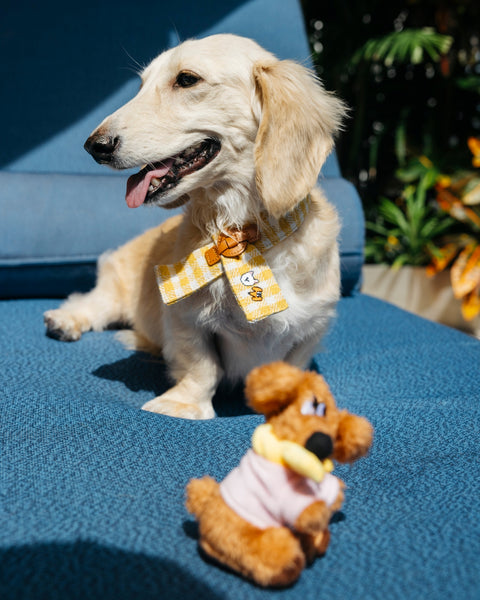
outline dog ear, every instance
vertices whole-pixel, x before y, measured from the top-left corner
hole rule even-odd
[[[251,408],[257,412],[264,414],[267,418],[271,415],[277,413],[290,404],[296,398],[298,387],[304,376],[303,371],[286,363],[280,361],[258,367],[252,370],[246,379],[245,394],[248,403]]]
[[[341,411],[339,423],[334,448],[333,458],[342,463],[352,462],[366,455],[371,447],[373,439],[373,428],[369,421],[363,417],[351,414],[346,411]]]
[[[343,103],[324,90],[320,82],[310,70],[292,61],[287,60],[272,62],[267,64],[257,63],[253,70],[262,109],[261,118],[254,149],[257,188],[268,212],[277,218],[294,208],[311,190],[315,185],[322,165],[333,147],[333,135],[341,126],[341,122],[346,110]]]

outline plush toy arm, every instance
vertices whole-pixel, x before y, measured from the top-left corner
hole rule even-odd
[[[294,525],[294,529],[300,533],[308,534],[313,536],[327,529],[332,512],[332,511],[323,500],[317,500],[308,506],[297,518]]]
[[[331,512],[331,515],[340,510],[340,509],[343,504],[345,498],[344,491],[345,487],[346,487],[343,481],[339,479],[340,489],[336,499],[334,503],[333,503],[330,508]]]
[[[327,529],[332,515],[341,508],[344,500],[344,495],[343,491],[344,487],[343,481],[339,480],[340,486],[336,499],[330,507],[323,500],[317,500],[304,509],[297,518],[294,525],[294,529],[300,533],[315,535]]]

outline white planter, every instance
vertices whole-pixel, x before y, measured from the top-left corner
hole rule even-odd
[[[364,265],[363,270],[363,277],[362,292],[369,295],[382,299],[408,311],[423,317],[473,334],[480,338],[480,321],[478,317],[469,323],[464,320],[461,313],[461,302],[455,298],[450,283],[450,273],[446,270],[429,279],[425,274],[425,268],[419,267],[405,266],[397,270],[392,270],[388,265]]]

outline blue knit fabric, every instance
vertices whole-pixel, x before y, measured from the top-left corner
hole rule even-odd
[[[244,407],[241,390],[222,389],[214,401],[218,417],[205,423],[179,420],[141,411],[139,406],[168,387],[162,362],[150,356],[125,350],[111,332],[85,334],[79,343],[63,344],[44,336],[41,313],[58,303],[44,299],[0,302],[0,380],[1,384],[0,457],[0,599],[9,600],[180,598],[252,600],[258,598],[340,598],[475,599],[479,598],[478,558],[480,554],[479,467],[480,392],[479,387],[480,343],[462,334],[418,319],[382,302],[358,295],[340,301],[338,316],[313,363],[329,382],[339,405],[370,418],[377,432],[371,455],[354,466],[337,468],[336,473],[348,483],[346,504],[331,526],[333,540],[326,556],[307,569],[293,588],[281,592],[259,589],[235,575],[209,563],[198,553],[196,524],[184,508],[184,487],[190,478],[208,474],[221,479],[237,464],[248,446],[252,431],[262,419]]]

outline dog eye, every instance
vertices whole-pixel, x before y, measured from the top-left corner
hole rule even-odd
[[[191,72],[186,71],[182,71],[176,76],[175,86],[185,88],[191,87],[197,83],[201,78],[195,74]]]
[[[309,415],[323,417],[326,413],[326,407],[324,403],[318,401],[316,397],[305,402],[302,406],[301,410],[301,414],[305,415]]]

